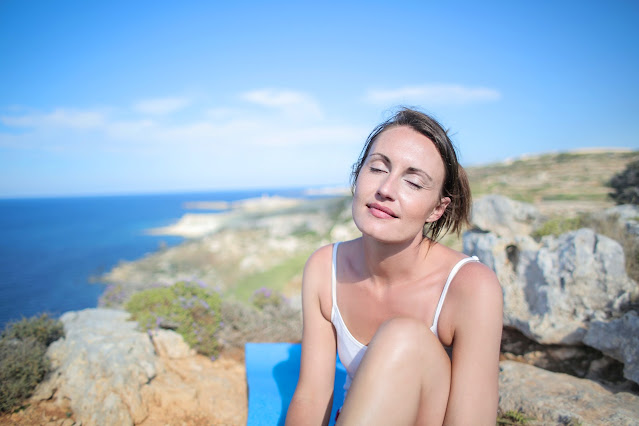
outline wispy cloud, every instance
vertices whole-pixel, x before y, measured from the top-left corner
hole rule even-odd
[[[77,129],[87,129],[101,126],[106,122],[106,117],[104,113],[88,110],[69,109],[59,108],[47,113],[31,113],[20,115],[6,115],[0,116],[0,122],[7,126],[29,128],[53,127]]]
[[[242,100],[267,108],[277,109],[290,115],[312,119],[318,119],[323,117],[322,111],[317,101],[309,94],[297,91],[287,90],[280,90],[267,88],[244,92],[239,96]]]
[[[368,91],[366,98],[369,102],[376,104],[403,103],[413,103],[439,105],[463,105],[473,103],[487,102],[499,100],[501,97],[501,93],[495,89],[483,87],[471,87],[455,84],[432,84],[428,85],[410,86],[393,89],[376,89]]]
[[[319,103],[306,93],[290,90],[263,89],[239,93],[238,98],[244,102],[233,106],[219,105],[198,105],[185,98],[159,98],[133,103],[129,108],[113,107],[105,110],[109,113],[87,110],[58,108],[50,112],[8,112],[0,117],[0,121],[10,132],[0,133],[0,146],[20,146],[26,149],[50,149],[53,144],[63,149],[73,149],[90,142],[91,149],[118,150],[146,150],[152,145],[155,149],[178,151],[187,147],[195,154],[210,155],[213,149],[237,149],[241,146],[284,147],[357,143],[365,136],[365,130],[353,125],[328,121],[323,117]],[[187,106],[191,106],[189,114],[178,117],[167,115]],[[21,129],[17,134],[13,129]]]
[[[192,103],[191,99],[179,97],[169,97],[165,98],[159,98],[142,100],[134,104],[133,109],[143,114],[156,115],[163,115],[172,113],[180,110],[186,107]]]

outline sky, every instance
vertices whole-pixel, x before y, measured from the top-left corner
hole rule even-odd
[[[434,116],[449,130],[464,166],[487,164],[530,154],[604,147],[639,149],[639,1],[412,1],[310,2],[248,1],[224,2],[0,0],[0,197],[63,196],[241,189],[347,186],[351,169],[369,132],[402,105],[415,107]]]

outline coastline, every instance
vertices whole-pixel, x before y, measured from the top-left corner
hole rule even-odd
[[[133,293],[158,285],[167,286],[179,281],[196,281],[208,287],[217,289],[227,296],[247,302],[255,291],[263,287],[280,292],[292,299],[298,299],[304,264],[308,256],[319,247],[337,239],[351,239],[360,235],[351,218],[350,196],[324,196],[304,198],[292,198],[276,196],[262,196],[227,203],[230,209],[218,212],[186,213],[176,222],[165,227],[149,229],[146,234],[179,236],[186,238],[181,244],[165,248],[133,261],[120,263],[101,276],[99,280],[109,286],[101,298],[99,306],[118,307]],[[189,206],[196,205],[207,211],[211,204],[206,202],[190,202]]]
[[[241,220],[246,214],[264,214],[298,206],[309,199],[263,195],[259,197],[249,198],[235,201],[192,201],[184,204],[185,209],[200,210],[221,210],[216,213],[186,213],[176,222],[168,226],[149,229],[144,232],[150,235],[163,235],[180,236],[186,238],[199,238],[219,230],[232,221]]]

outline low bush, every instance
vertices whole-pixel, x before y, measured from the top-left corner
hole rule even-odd
[[[46,347],[46,346],[64,336],[64,329],[62,323],[58,320],[52,319],[47,314],[43,314],[37,317],[24,318],[17,322],[10,323],[2,334],[2,339],[12,339],[25,340],[34,339]]]
[[[284,298],[281,293],[264,287],[254,292],[251,298],[251,302],[257,309],[263,310],[267,306],[272,306],[276,308],[280,307],[284,302]]]
[[[549,235],[557,236],[570,231],[576,230],[584,226],[584,220],[580,217],[567,218],[563,217],[556,218],[553,218],[545,222],[532,233],[533,238],[540,239],[544,236]]]
[[[154,288],[134,294],[126,304],[125,307],[144,330],[149,330],[157,328],[166,328],[174,330],[183,336],[185,342],[202,354],[215,357],[220,349],[215,335],[219,328],[221,299],[218,293],[207,288],[191,282],[179,282],[171,286],[162,288]]]
[[[126,289],[122,284],[116,284],[114,285],[109,285],[102,294],[99,299],[98,304],[100,307],[111,308],[121,308],[130,296],[131,292]]]
[[[618,204],[639,204],[639,160],[629,163],[623,171],[612,177],[608,185],[610,187],[615,191],[609,194],[612,199]]]
[[[535,419],[527,416],[520,411],[509,410],[499,414],[497,418],[497,425],[522,425],[526,424]]]
[[[267,303],[260,309],[232,299],[224,300],[221,307],[222,321],[218,335],[218,340],[224,349],[243,348],[246,342],[301,342],[302,329],[301,312],[290,305],[286,299],[282,298],[277,304]]]
[[[45,356],[48,344],[64,336],[63,326],[60,321],[50,318],[45,314],[38,317],[23,319],[18,322],[8,324],[2,334],[0,341],[0,412],[7,412],[12,410],[30,396],[37,385],[45,376],[49,369],[49,363]]]

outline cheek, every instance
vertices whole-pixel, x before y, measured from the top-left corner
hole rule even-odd
[[[357,186],[353,194],[352,207],[352,215],[355,219],[357,212],[358,214],[361,210],[364,202],[363,200],[361,187]]]
[[[410,210],[412,213],[412,217],[423,225],[430,216],[435,208],[437,204],[434,197],[424,197],[424,198],[412,200],[410,206]]]

